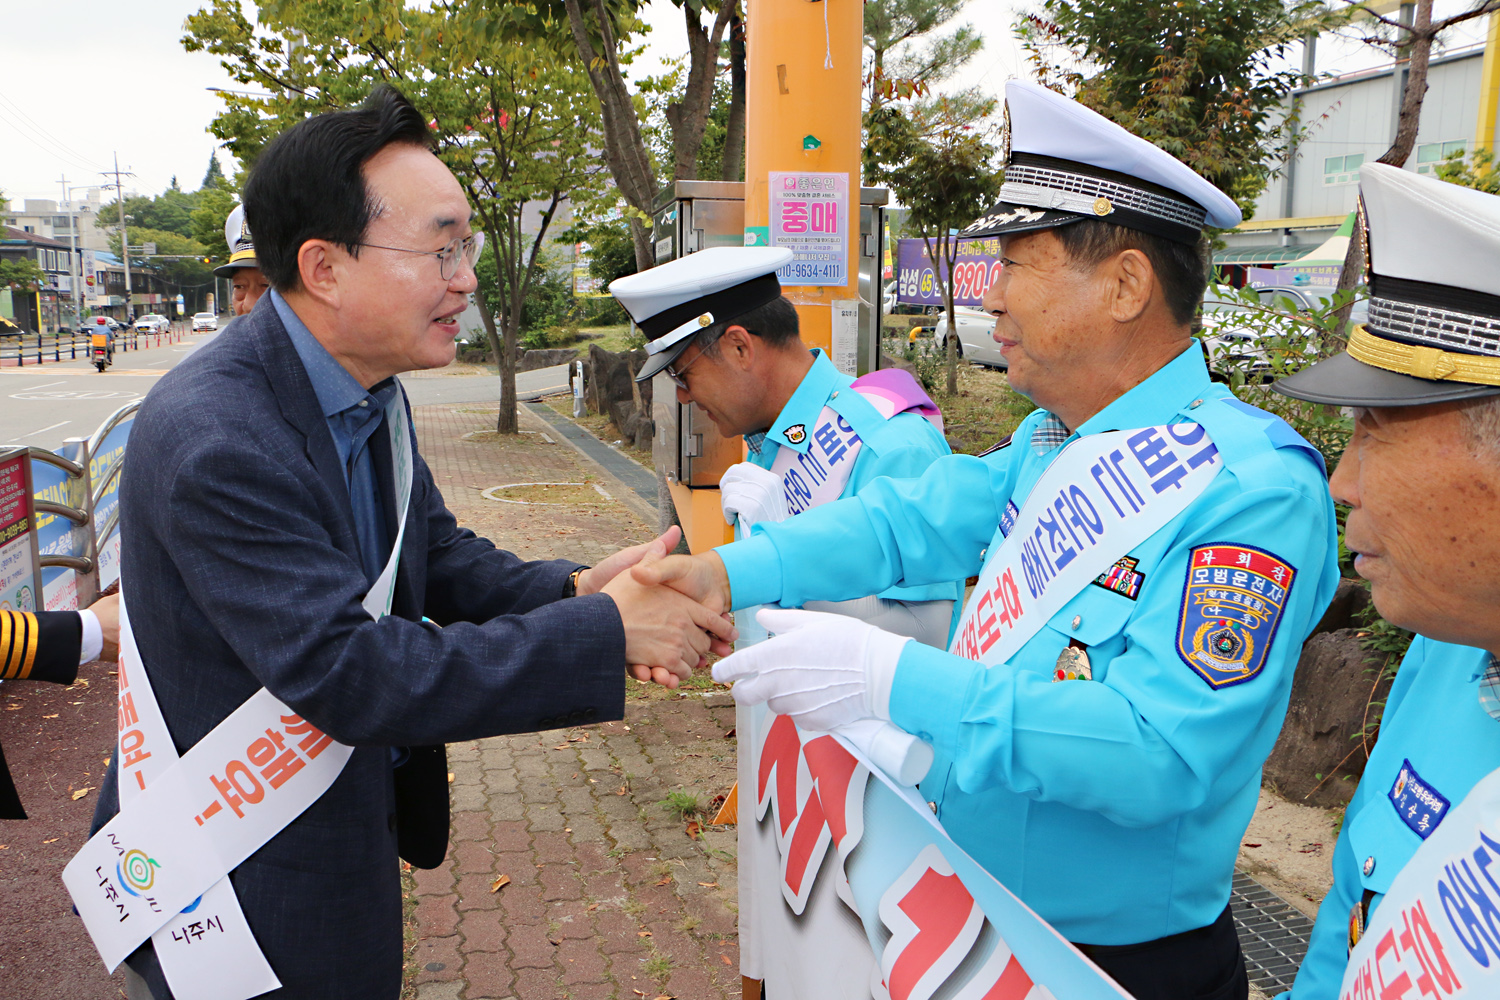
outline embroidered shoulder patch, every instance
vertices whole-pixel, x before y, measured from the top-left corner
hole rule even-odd
[[[1095,585],[1119,594],[1133,601],[1137,598],[1139,591],[1144,579],[1144,574],[1136,570],[1139,560],[1125,555],[1108,570],[1093,581]]]
[[[1426,839],[1443,819],[1450,808],[1450,801],[1422,779],[1408,760],[1404,759],[1388,798],[1403,822],[1421,838]]]
[[[800,444],[806,439],[806,431],[805,424],[798,424],[787,427],[783,432],[787,441],[793,444]]]
[[[1192,549],[1180,612],[1177,650],[1184,661],[1215,690],[1253,679],[1264,666],[1296,571],[1284,560],[1264,550],[1237,544],[1212,544]]]

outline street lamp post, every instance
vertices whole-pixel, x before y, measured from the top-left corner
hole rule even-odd
[[[69,190],[65,175],[60,180],[63,190],[64,205],[69,217],[70,239],[70,283],[72,288],[75,311],[74,324],[75,328],[82,320],[81,288],[82,280],[82,262],[77,245],[77,214],[70,199]],[[74,276],[73,262],[78,263],[78,274]]]

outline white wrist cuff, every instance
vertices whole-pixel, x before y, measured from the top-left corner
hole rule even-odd
[[[890,698],[898,663],[903,650],[912,638],[875,630],[870,637],[870,647],[866,655],[865,671],[867,707],[875,718],[891,721]]]
[[[79,665],[98,659],[103,649],[103,637],[102,628],[96,615],[91,611],[85,609],[78,612],[82,623],[82,630]]]

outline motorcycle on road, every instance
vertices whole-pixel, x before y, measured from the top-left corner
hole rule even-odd
[[[113,347],[107,334],[95,332],[91,337],[91,359],[98,371],[102,373],[112,363]]]

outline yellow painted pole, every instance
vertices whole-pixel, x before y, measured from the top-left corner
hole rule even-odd
[[[1475,135],[1474,149],[1493,149],[1493,145],[1497,114],[1500,109],[1500,14],[1491,13],[1488,18],[1488,28],[1481,72],[1478,118]]]
[[[844,268],[841,282],[825,285],[783,284],[784,294],[797,306],[804,343],[832,351],[835,303],[857,300],[861,131],[861,66],[863,35],[863,0],[747,0],[747,59],[745,223],[747,245],[775,245],[779,220],[771,219],[771,173],[844,174],[843,233]],[[759,1000],[761,983],[742,977],[742,1000]]]
[[[844,281],[833,286],[784,285],[785,294],[798,308],[803,339],[810,347],[832,348],[833,302],[858,298],[858,270],[861,113],[862,1],[852,0],[749,0],[747,14],[747,110],[745,217],[747,240],[761,246],[771,224],[769,174],[773,171],[844,174],[847,178],[844,226]]]

